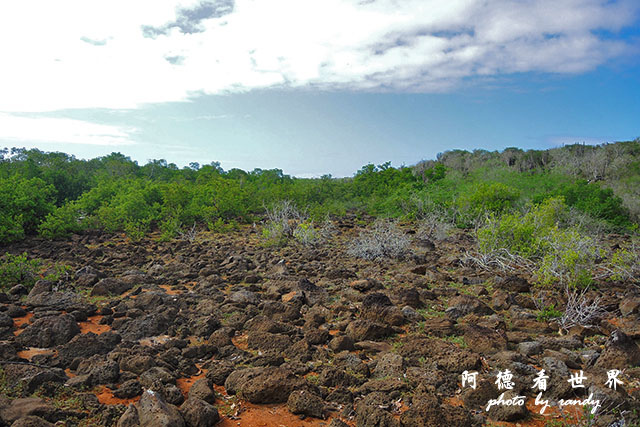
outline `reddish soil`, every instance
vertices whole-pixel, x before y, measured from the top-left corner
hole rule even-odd
[[[330,418],[324,420],[313,418],[306,418],[302,421],[299,416],[291,414],[285,404],[273,405],[258,405],[242,402],[241,406],[241,410],[236,419],[232,419],[224,415],[217,426],[224,427],[317,427],[328,426],[330,422]],[[356,425],[352,423],[347,423],[351,426]]]
[[[182,293],[182,291],[178,290],[172,289],[172,286],[168,285],[159,285],[159,287],[163,289],[169,295],[178,295]]]
[[[92,332],[98,335],[111,330],[111,326],[104,324],[100,324],[100,322],[103,317],[102,315],[89,316],[87,320],[88,321],[78,322],[78,325],[80,329],[82,334],[86,334],[87,333]]]
[[[201,370],[200,374],[187,378],[181,378],[177,379],[176,384],[177,386],[182,392],[186,399],[192,385],[198,380],[205,377],[207,370]]]
[[[306,418],[302,421],[299,416],[293,414],[288,411],[286,404],[259,405],[240,400],[235,400],[231,406],[221,405],[217,401],[221,416],[221,421],[216,425],[222,427],[324,427],[328,426],[332,418],[336,418],[336,414],[329,414],[328,418],[324,420],[313,418]],[[213,390],[222,395],[225,400],[229,398],[224,387],[215,385]],[[344,420],[349,426],[354,427],[355,423]]]
[[[293,291],[282,295],[281,300],[282,298],[282,302],[288,302],[299,292],[295,291]]]
[[[125,405],[129,405],[130,403],[134,403],[140,400],[140,396],[135,397],[130,399],[121,399],[117,398],[113,395],[112,391],[105,387],[102,387],[95,393],[98,399],[101,404],[113,405],[120,404]]]
[[[246,334],[241,334],[243,335],[239,335],[232,338],[232,343],[239,349],[247,351],[248,347],[248,335]]]
[[[17,330],[13,332],[15,336],[19,335],[22,331],[21,329],[30,323],[31,318],[33,317],[33,313],[27,313],[25,316],[14,318],[14,325],[16,329]]]
[[[18,357],[31,361],[31,360],[35,355],[44,354],[51,355],[56,354],[56,350],[50,349],[33,348],[29,348],[29,349],[17,352]]]

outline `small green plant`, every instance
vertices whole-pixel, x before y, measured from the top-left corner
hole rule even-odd
[[[556,304],[551,304],[546,306],[538,312],[537,320],[541,322],[547,322],[553,319],[559,318],[564,314],[554,306]]]
[[[296,227],[293,232],[293,236],[297,242],[305,246],[312,246],[319,242],[320,238],[319,232],[315,228],[312,220],[306,220],[306,221],[299,223]]]
[[[445,336],[443,339],[448,342],[455,344],[461,348],[467,348],[467,345],[465,341],[463,336],[459,336],[451,335],[449,336]]]
[[[47,273],[44,278],[49,281],[56,282],[63,280],[68,280],[73,269],[72,267],[67,265],[61,264],[55,264]]]
[[[124,224],[124,230],[127,236],[134,242],[138,242],[142,240],[146,234],[150,226],[150,219],[141,219],[139,220],[133,220],[129,221]]]
[[[211,231],[215,233],[226,233],[238,229],[238,223],[234,220],[230,220],[225,222],[222,218],[218,218],[214,221],[211,220],[207,222],[207,228]]]
[[[305,378],[308,382],[312,384],[317,385],[319,384],[319,374],[315,373],[311,373],[307,375],[306,374]]]
[[[181,227],[181,223],[178,217],[170,216],[160,223],[159,229],[161,233],[160,237],[160,241],[169,241],[173,239],[177,236],[180,231]]]
[[[266,240],[268,245],[274,246],[282,246],[286,244],[288,240],[294,237],[294,233],[300,224],[306,220],[306,215],[298,210],[294,203],[289,200],[282,200],[276,203],[270,208],[266,209],[267,220],[262,232],[263,236]]]
[[[0,289],[8,289],[15,285],[20,284],[29,288],[34,284],[38,276],[37,274],[41,265],[41,261],[37,259],[29,260],[26,252],[20,255],[13,255],[7,252],[0,262]]]

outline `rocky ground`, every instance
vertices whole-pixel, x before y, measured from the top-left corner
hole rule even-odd
[[[73,267],[71,276],[55,283],[40,279],[30,292],[20,285],[0,295],[0,389],[0,426],[95,425],[142,426],[419,426],[612,424],[626,418],[628,426],[640,416],[640,289],[625,283],[604,282],[591,291],[600,295],[607,313],[594,327],[577,327],[561,335],[556,324],[538,320],[530,278],[525,274],[504,274],[477,269],[460,262],[464,253],[475,245],[471,236],[462,232],[437,243],[415,237],[410,256],[401,261],[366,261],[347,256],[346,245],[358,232],[357,220],[347,218],[338,223],[338,233],[328,242],[314,249],[291,246],[283,248],[265,247],[258,229],[249,227],[225,234],[200,233],[195,241],[159,242],[151,238],[135,244],[120,236],[88,234],[53,242],[34,239],[0,249]],[[531,384],[541,368],[550,376],[545,400],[584,399],[590,394],[604,403],[591,421],[581,407],[550,408],[541,416]],[[525,406],[499,406],[485,412],[488,401],[501,395],[495,383],[498,371],[512,371],[515,388],[504,396],[526,395]],[[464,371],[478,371],[477,388],[462,387],[460,374]],[[587,378],[584,389],[573,389],[567,379],[581,369]],[[605,386],[608,370],[622,370],[616,391]]]

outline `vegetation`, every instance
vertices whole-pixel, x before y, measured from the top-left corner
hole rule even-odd
[[[26,253],[19,255],[14,255],[7,253],[0,260],[0,290],[5,291],[16,285],[20,284],[28,288],[32,287],[37,279],[41,263],[40,260],[35,259],[29,260]]]
[[[107,232],[124,232],[135,241],[156,230],[164,240],[182,237],[195,225],[217,232],[260,220],[267,210],[286,200],[306,215],[289,234],[284,223],[282,233],[291,241],[313,242],[317,236],[317,224],[329,215],[342,215],[348,212],[414,220],[430,217],[440,223],[465,228],[483,226],[487,218],[502,233],[524,213],[527,222],[515,233],[517,250],[543,256],[545,241],[526,242],[532,228],[546,225],[532,222],[539,206],[551,209],[548,200],[563,200],[565,208],[574,213],[566,217],[582,219],[582,225],[598,226],[605,230],[634,231],[640,215],[640,165],[640,140],[597,146],[574,145],[546,151],[526,151],[510,148],[500,152],[454,150],[439,154],[437,160],[421,162],[412,167],[391,167],[390,163],[363,166],[352,178],[333,178],[329,175],[314,179],[293,178],[276,169],[246,172],[238,169],[224,171],[217,162],[202,166],[195,163],[181,169],[165,160],[153,160],[143,166],[118,153],[86,161],[61,153],[49,153],[34,149],[5,149],[0,152],[0,241],[13,242],[35,233],[47,238],[60,238],[88,229],[101,229]],[[266,228],[269,240],[280,240],[275,222],[269,219]],[[572,238],[558,235],[558,240]]]
[[[408,237],[391,221],[377,220],[370,229],[361,232],[359,237],[353,241],[349,251],[351,255],[361,258],[371,260],[382,258],[399,259],[403,257],[407,254],[410,241]]]

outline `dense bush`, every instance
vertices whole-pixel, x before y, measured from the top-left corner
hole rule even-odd
[[[488,217],[501,218],[505,235],[510,221],[517,230],[511,233],[521,240],[533,225],[525,220],[525,226],[517,226],[519,216],[509,216],[527,206],[537,206],[550,198],[562,197],[573,213],[560,220],[563,226],[631,231],[637,226],[631,220],[640,218],[640,160],[640,140],[594,147],[578,145],[545,151],[506,149],[502,153],[477,150],[471,152],[456,150],[439,154],[438,159],[421,162],[414,167],[391,167],[390,163],[364,166],[350,178],[333,178],[328,175],[314,179],[301,179],[288,176],[280,169],[244,171],[237,169],[224,171],[217,162],[201,166],[194,163],[181,169],[165,160],[153,160],[142,167],[119,152],[87,161],[63,154],[21,149],[0,150],[0,242],[12,242],[37,232],[48,238],[62,237],[89,228],[96,228],[111,232],[126,232],[132,239],[139,239],[151,231],[159,231],[162,239],[177,238],[196,223],[199,229],[218,231],[233,228],[238,224],[256,222],[265,216],[265,208],[280,200],[289,200],[308,214],[307,223],[297,231],[300,240],[311,240],[321,221],[328,215],[362,214],[411,220],[438,217],[442,222],[464,228],[477,226]]]
[[[579,181],[574,184],[567,186],[559,192],[565,199],[567,205],[574,207],[581,211],[586,213],[595,218],[601,219],[618,228],[626,228],[632,225],[629,219],[629,212],[623,205],[621,197],[616,197],[611,189],[604,189],[594,183],[588,183],[585,181]]]
[[[43,217],[53,211],[54,207],[53,200],[54,189],[39,178],[24,179],[16,176],[0,180],[0,241],[13,241],[22,239],[25,235],[36,231],[40,222]]]
[[[519,196],[519,191],[499,182],[493,183],[481,183],[475,186],[474,190],[462,195],[458,200],[459,209],[464,213],[461,225],[471,225],[480,218],[488,214],[499,214],[513,208],[515,203]]]
[[[572,286],[586,286],[591,282],[593,267],[598,257],[602,254],[593,238],[582,233],[577,227],[560,228],[563,216],[568,210],[562,198],[551,198],[536,206],[532,206],[526,214],[513,213],[491,218],[477,233],[479,248],[482,254],[505,253],[512,257],[520,257],[533,261],[536,269],[537,282],[542,285],[562,284]]]
[[[541,256],[546,253],[549,243],[545,238],[557,224],[566,207],[562,198],[551,198],[539,205],[531,206],[529,211],[524,214],[516,213],[505,214],[500,217],[492,216],[483,227],[479,229],[477,233],[480,252],[487,253],[504,249],[514,254],[528,258]]]

